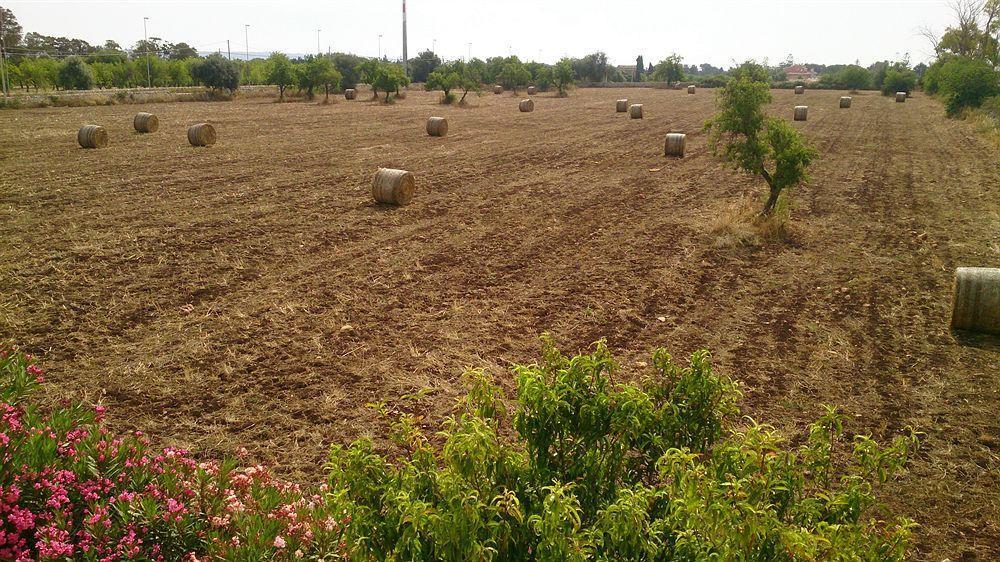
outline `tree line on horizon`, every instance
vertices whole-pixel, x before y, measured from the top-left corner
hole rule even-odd
[[[646,66],[641,54],[634,65],[612,65],[603,51],[576,58],[566,58],[554,64],[521,61],[517,56],[445,61],[428,49],[408,61],[408,74],[401,75],[389,65],[401,66],[402,61],[371,59],[348,53],[332,53],[290,58],[277,51],[266,59],[232,60],[218,53],[204,56],[186,42],[172,43],[156,36],[139,41],[128,51],[112,39],[96,46],[80,39],[48,36],[33,32],[24,33],[11,10],[2,7],[4,25],[0,40],[8,57],[7,72],[11,86],[25,91],[55,89],[71,90],[143,87],[182,87],[202,85],[215,89],[234,91],[241,85],[266,84],[277,85],[283,97],[287,87],[297,88],[311,98],[317,86],[329,91],[341,91],[380,78],[392,91],[411,82],[426,83],[445,92],[448,101],[452,89],[461,89],[463,98],[482,84],[498,84],[513,90],[532,83],[542,92],[554,87],[563,95],[568,84],[648,81],[672,83],[688,82],[705,87],[722,87],[734,71],[709,64],[685,65],[682,57],[674,53]],[[819,75],[811,87],[856,90],[911,91],[920,83],[928,67],[924,62],[911,67],[907,55],[900,61],[883,60],[864,67],[857,64],[801,64]],[[964,53],[973,42],[967,21],[943,35],[941,45],[945,53]],[[803,82],[789,81],[784,69],[795,63],[791,55],[780,64],[766,67],[774,87],[792,87]],[[990,0],[986,5],[996,5],[1000,0]],[[361,68],[368,61],[369,73]]]

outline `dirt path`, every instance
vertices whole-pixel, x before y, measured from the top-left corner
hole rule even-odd
[[[569,99],[539,96],[534,113],[520,114],[515,96],[482,96],[468,109],[438,107],[434,95],[415,92],[394,107],[343,101],[331,106],[257,101],[149,105],[161,120],[161,132],[143,137],[129,132],[135,107],[65,108],[0,112],[0,331],[45,356],[52,397],[71,395],[108,402],[119,424],[214,456],[243,446],[295,478],[314,479],[328,446],[385,429],[366,403],[383,401],[424,414],[430,424],[447,413],[462,389],[459,376],[464,366],[486,367],[506,380],[505,365],[535,359],[539,333],[550,330],[565,349],[578,349],[606,336],[630,374],[655,346],[667,346],[678,358],[707,345],[719,368],[745,381],[748,413],[797,437],[823,404],[839,404],[852,417],[848,429],[887,438],[909,425],[927,433],[925,447],[906,480],[886,493],[894,508],[917,519],[920,557],[931,561],[976,552],[983,560],[1000,557],[1000,421],[1000,351],[996,345],[959,346],[947,329],[952,271],[959,265],[1000,264],[1000,159],[961,122],[947,121],[939,104],[919,96],[901,105],[876,95],[857,95],[850,110],[837,109],[838,92],[775,92],[774,114],[790,117],[793,104],[809,104],[811,120],[797,125],[822,152],[810,183],[794,193],[791,243],[753,248],[718,248],[708,225],[733,202],[763,193],[753,180],[723,169],[708,153],[699,125],[715,111],[710,91],[576,90]],[[370,203],[369,177],[377,166],[409,168],[418,178],[418,198],[410,207],[389,210]],[[107,150],[85,151],[75,146],[75,129],[86,122],[103,123],[113,138]],[[187,147],[183,128],[202,119],[215,123],[221,142],[208,150]],[[662,157],[663,136],[672,130],[689,133],[687,158],[671,161]],[[645,104],[646,118],[636,122],[612,111],[619,96]],[[449,117],[449,136],[428,139],[422,126],[430,114]]]

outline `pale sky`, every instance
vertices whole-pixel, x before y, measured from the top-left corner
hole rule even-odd
[[[580,56],[603,49],[613,64],[633,64],[638,53],[653,64],[675,51],[688,65],[706,62],[725,67],[748,58],[767,59],[774,65],[792,54],[797,62],[832,64],[898,59],[908,52],[914,64],[933,56],[928,42],[917,31],[925,25],[940,31],[953,20],[947,0],[659,0],[464,0],[408,0],[409,56],[434,45],[444,59],[464,58],[470,50],[473,57],[514,54],[525,60],[552,62],[564,56]],[[160,1],[94,1],[0,0],[1,4],[10,8],[26,31],[81,38],[98,45],[111,38],[127,48],[143,37],[143,16],[148,17],[149,34],[173,42],[186,42],[203,51],[225,50],[230,38],[233,58],[242,58],[245,48],[244,24],[248,24],[250,54],[279,50],[288,53],[316,53],[318,27],[321,49],[376,56],[381,33],[382,52],[391,58],[401,57],[401,0],[254,1],[188,0]]]

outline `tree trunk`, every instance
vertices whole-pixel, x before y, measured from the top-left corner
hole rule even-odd
[[[761,174],[767,183],[770,191],[769,196],[760,214],[762,216],[769,216],[773,211],[780,195],[781,189],[775,186],[773,178],[769,172],[763,168],[761,170]]]
[[[285,88],[283,86],[279,86],[279,102],[282,102],[283,100],[283,96]]]

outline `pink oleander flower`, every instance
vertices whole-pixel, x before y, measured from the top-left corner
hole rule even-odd
[[[273,544],[275,548],[281,549],[285,548],[286,544],[285,540],[280,536],[276,536],[274,540]]]

